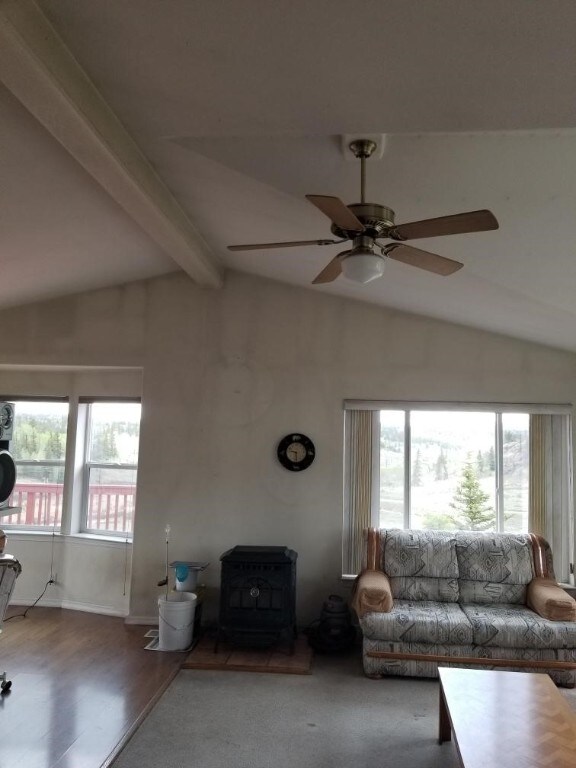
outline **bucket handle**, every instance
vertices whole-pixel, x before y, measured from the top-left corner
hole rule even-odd
[[[161,615],[159,617],[160,621],[164,622],[167,626],[176,631],[181,631],[185,629],[187,629],[193,626],[194,622],[192,621],[185,625],[180,627],[172,625],[169,621],[165,620],[167,619]]]

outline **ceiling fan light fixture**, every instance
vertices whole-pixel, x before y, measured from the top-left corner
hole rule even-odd
[[[341,267],[344,277],[356,283],[365,284],[381,277],[384,272],[386,261],[384,257],[373,252],[370,248],[361,247],[355,249],[347,256],[343,259]]]

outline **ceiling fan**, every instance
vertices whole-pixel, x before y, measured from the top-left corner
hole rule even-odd
[[[350,143],[349,148],[361,164],[361,202],[347,206],[338,197],[317,195],[306,195],[307,199],[332,221],[331,232],[340,239],[325,239],[255,244],[231,245],[227,249],[235,251],[316,245],[321,246],[337,244],[352,241],[352,247],[337,254],[312,282],[316,284],[332,282],[342,273],[351,280],[362,283],[366,283],[381,276],[388,258],[443,276],[451,275],[464,265],[460,262],[405,244],[408,240],[499,229],[498,221],[489,210],[480,210],[396,225],[394,221],[394,211],[386,206],[365,202],[366,161],[376,149],[376,143],[368,139],[359,139]],[[392,243],[380,244],[379,239],[392,239]]]

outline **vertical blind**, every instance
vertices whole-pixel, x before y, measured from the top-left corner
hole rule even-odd
[[[572,466],[570,459],[572,439],[570,418],[566,415],[538,414],[530,414],[530,462],[529,485],[529,531],[543,536],[550,544],[553,552],[556,577],[559,581],[568,582],[570,573],[573,549],[573,489]]]
[[[348,574],[358,574],[362,567],[364,530],[372,524],[373,490],[374,439],[377,432],[373,416],[374,412],[351,410],[345,413],[346,466],[345,471],[345,498],[343,550],[344,572]]]

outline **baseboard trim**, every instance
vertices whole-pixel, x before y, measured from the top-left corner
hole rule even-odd
[[[140,625],[153,626],[158,625],[159,621],[158,615],[152,617],[150,616],[143,616],[127,615],[125,619],[125,623],[131,625]]]
[[[127,615],[125,611],[110,606],[79,602],[64,599],[62,600],[50,598],[43,598],[37,605],[42,607],[59,608],[85,612],[111,616],[115,616],[123,618]],[[28,608],[34,605],[36,601],[19,598],[18,600],[10,603],[10,605],[16,605]]]
[[[95,604],[76,602],[75,601],[63,600],[61,607],[67,609],[87,612],[119,617],[123,618],[127,615],[125,610],[108,606]]]

